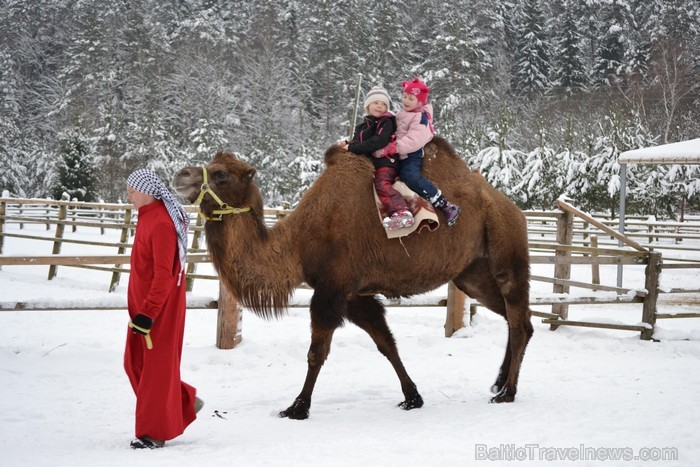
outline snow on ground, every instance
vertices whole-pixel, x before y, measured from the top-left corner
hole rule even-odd
[[[426,402],[422,409],[405,412],[395,406],[402,399],[397,377],[366,334],[351,324],[336,331],[331,354],[319,377],[308,421],[277,419],[276,414],[291,404],[303,384],[309,340],[308,309],[299,306],[279,321],[266,321],[244,311],[242,343],[234,350],[215,349],[216,310],[189,310],[182,367],[183,379],[197,387],[207,405],[184,435],[168,443],[166,449],[142,452],[127,447],[133,433],[134,397],[121,365],[127,318],[125,311],[16,311],[0,313],[0,466],[193,466],[216,465],[269,466],[585,465],[695,465],[700,451],[696,427],[700,414],[699,400],[700,320],[681,319],[660,321],[655,336],[660,342],[639,341],[638,333],[563,327],[554,332],[534,317],[535,333],[525,357],[515,404],[488,405],[491,387],[503,356],[507,336],[504,320],[480,307],[472,326],[450,339],[443,338],[444,307],[388,307],[387,317],[405,364]],[[127,276],[114,294],[108,294],[109,274],[60,266],[57,279],[46,281],[46,266],[19,266],[0,269],[0,302],[15,302],[124,304]],[[571,319],[595,319],[632,324],[640,322],[641,305],[571,306]],[[49,254],[50,247],[17,239],[6,239],[4,254]],[[661,278],[663,287],[697,287],[698,273],[675,273]],[[660,312],[698,311],[697,300],[683,303],[660,302]],[[199,280],[191,297],[216,297],[216,282]],[[625,286],[642,287],[641,271],[631,271],[625,275]],[[64,253],[97,254],[86,247],[65,246]],[[603,283],[614,284],[615,268],[603,269]],[[551,285],[532,283],[535,293],[551,293]],[[590,280],[590,271],[575,269],[574,278]],[[547,275],[547,267],[536,266],[532,274]],[[300,291],[298,302],[309,293]]]

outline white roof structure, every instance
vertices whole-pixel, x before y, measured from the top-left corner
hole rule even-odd
[[[654,147],[643,148],[622,152],[617,161],[621,164],[629,164],[633,163],[640,164],[700,164],[700,138],[692,140],[662,145]]]
[[[621,175],[619,217],[619,232],[624,234],[625,230],[626,193],[627,179],[627,164],[691,164],[695,165],[700,164],[700,138],[686,141],[627,151],[620,154],[618,161],[621,165],[620,170]],[[622,265],[618,265],[617,276],[617,283],[618,287],[622,287]]]

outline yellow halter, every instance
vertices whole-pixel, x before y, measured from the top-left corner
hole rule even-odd
[[[199,206],[207,193],[218,203],[221,209],[213,210],[212,215],[218,215],[218,217],[207,217],[200,209],[199,216],[208,221],[221,221],[226,214],[241,214],[250,211],[251,207],[239,208],[235,208],[224,203],[209,186],[208,181],[208,174],[206,166],[202,166],[203,182],[200,188],[200,194],[193,204]]]

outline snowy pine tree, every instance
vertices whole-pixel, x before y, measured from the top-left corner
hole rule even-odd
[[[561,17],[555,22],[554,31],[555,35],[553,53],[553,63],[551,75],[552,79],[552,93],[556,95],[570,96],[585,89],[588,81],[587,75],[583,61],[583,54],[581,49],[582,37],[579,31],[577,22],[570,8],[565,4]]]
[[[514,123],[508,111],[504,107],[500,113],[499,118],[487,132],[487,137],[490,145],[479,152],[473,159],[469,161],[469,165],[479,170],[484,177],[495,187],[503,192],[515,202],[522,206],[527,202],[527,197],[523,192],[517,189],[522,179],[522,171],[524,163],[524,154],[520,151],[511,148],[508,139]]]
[[[513,90],[516,94],[530,96],[543,95],[550,86],[550,75],[549,46],[544,27],[545,23],[544,17],[538,0],[523,0],[522,9],[519,16],[516,28],[514,67],[511,84]]]
[[[612,86],[618,84],[624,75],[625,69],[624,65],[625,49],[625,33],[629,19],[629,8],[626,0],[613,0],[609,1],[601,1],[599,5],[601,12],[601,19],[599,27],[599,36],[593,72],[593,83],[597,86]]]
[[[620,185],[620,166],[618,162],[619,155],[623,152],[635,148],[649,146],[654,144],[641,120],[638,112],[633,111],[629,114],[621,109],[615,109],[606,116],[604,121],[599,124],[599,133],[595,136],[591,154],[581,167],[582,175],[576,184],[577,201],[587,210],[607,210],[613,218],[619,205]],[[629,212],[634,212],[649,202],[648,195],[643,192],[652,189],[653,187],[644,188],[637,176],[640,170],[645,170],[643,166],[630,166],[628,170],[628,198]],[[643,176],[641,181],[653,181],[654,177],[646,180]]]
[[[588,130],[616,108],[636,108],[655,142],[671,142],[695,137],[700,131],[700,2],[684,0],[538,0],[460,0],[450,3],[414,0],[239,0],[131,3],[84,0],[79,2],[14,0],[0,3],[0,74],[2,99],[15,107],[0,109],[0,180],[16,194],[47,196],[58,176],[59,136],[78,129],[97,158],[96,190],[104,200],[123,199],[123,180],[136,165],[154,167],[163,177],[183,163],[208,161],[217,148],[279,159],[278,173],[268,175],[271,198],[290,199],[300,191],[300,159],[312,161],[349,129],[357,72],[363,72],[365,91],[372,84],[384,84],[396,101],[400,82],[416,75],[429,79],[437,126],[466,159],[489,153],[497,146],[497,157],[508,156],[490,165],[502,187],[511,194],[524,176],[532,188],[531,199],[544,194],[534,176],[537,162],[544,181],[548,158],[571,160],[574,167],[586,155],[614,154],[614,138],[600,138],[605,132]],[[679,180],[680,170],[673,168],[664,173],[638,173],[640,180],[654,181],[658,200],[670,193],[680,205],[680,184],[689,183],[689,206],[700,206],[692,183]],[[636,116],[620,111],[617,123],[632,135]],[[608,198],[595,196],[585,201],[596,210],[607,209]],[[524,174],[514,176],[513,168],[527,156]],[[502,108],[509,109],[508,131],[503,133]],[[568,137],[562,130],[563,122],[574,122]],[[599,183],[589,172],[586,177],[589,188]],[[568,189],[577,196],[585,196],[586,189]],[[546,145],[537,140],[544,133]],[[506,133],[507,142],[497,142]]]
[[[515,187],[515,191],[525,191],[527,198],[524,206],[531,209],[553,209],[555,200],[560,196],[568,194],[569,178],[572,161],[568,151],[559,152],[551,147],[545,123],[541,122],[538,136],[539,142],[538,147],[528,153],[525,157],[520,183]]]
[[[18,100],[19,88],[14,69],[15,65],[11,55],[7,52],[0,50],[0,191],[8,190],[11,195],[22,197],[26,196],[27,179],[28,175],[26,154],[24,150],[24,139],[18,126],[20,115],[20,105]]]
[[[466,2],[458,1],[440,6],[444,19],[437,34],[427,40],[428,54],[422,66],[425,71],[424,78],[431,88],[431,100],[435,108],[435,118],[442,134],[448,137],[455,132],[462,122],[470,118],[470,112],[484,97],[481,81],[483,69],[489,67],[484,53],[479,45],[467,16],[458,14],[467,8]]]
[[[320,175],[323,168],[323,164],[317,146],[312,143],[309,147],[306,144],[299,148],[297,157],[289,164],[290,180],[293,184],[289,188],[289,194],[286,198],[289,203],[293,206],[298,202],[306,191],[316,180]]]
[[[80,201],[92,201],[96,199],[94,188],[95,182],[95,165],[86,140],[79,133],[69,132],[60,139],[60,153],[61,159],[58,165],[58,174],[57,183],[53,190],[53,199],[61,199],[65,193],[71,200],[76,199]]]

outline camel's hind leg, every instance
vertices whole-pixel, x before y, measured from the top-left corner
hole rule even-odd
[[[516,296],[513,302],[506,296],[506,316],[509,332],[506,354],[497,379],[491,390],[496,394],[490,402],[512,402],[516,394],[520,370],[526,347],[533,333],[533,327],[530,320],[529,301]]]
[[[533,329],[530,319],[531,313],[529,309],[529,276],[527,263],[519,263],[523,267],[509,268],[494,268],[485,257],[476,261],[454,281],[456,286],[470,296],[478,300],[487,308],[501,315],[506,319],[508,326],[508,340],[504,358],[496,381],[492,387],[492,391],[496,394],[490,402],[512,402],[515,398],[520,369],[526,347],[533,333]]]
[[[342,294],[330,293],[317,289],[312,297],[310,306],[311,322],[311,343],[307,356],[308,368],[303,388],[290,407],[280,412],[278,416],[300,420],[308,418],[312,395],[318,375],[329,354],[333,335],[335,330],[342,325],[347,304],[346,298]]]
[[[378,349],[391,363],[400,381],[405,400],[397,405],[405,410],[423,407],[423,400],[418,391],[416,386],[408,374],[400,358],[394,338],[385,319],[385,308],[373,297],[364,296],[348,301],[348,319],[367,332],[376,344]]]

